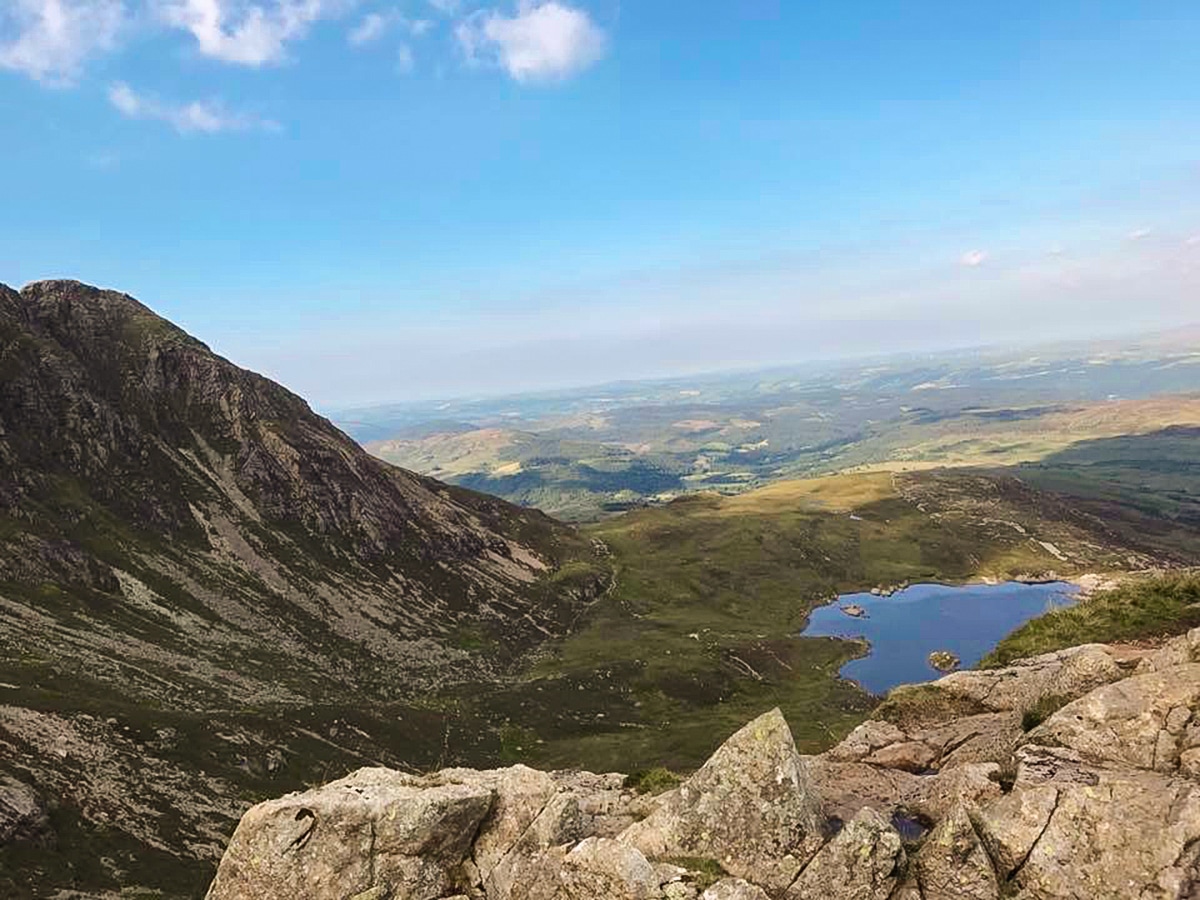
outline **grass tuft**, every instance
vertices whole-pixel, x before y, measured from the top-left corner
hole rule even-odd
[[[669,863],[688,870],[692,878],[692,882],[698,889],[703,891],[722,879],[728,874],[719,861],[710,858],[690,857],[676,857],[665,860]]]
[[[1071,701],[1071,697],[1056,694],[1052,694],[1041,697],[1030,707],[1025,710],[1022,715],[1022,730],[1026,732],[1031,731],[1064,706]]]
[[[630,773],[626,778],[624,783],[625,787],[633,790],[640,794],[648,794],[655,795],[665,792],[682,782],[683,777],[661,766]]]
[[[932,684],[901,686],[893,690],[872,714],[872,718],[890,722],[906,732],[959,717],[973,715],[988,711],[978,701],[956,694]]]

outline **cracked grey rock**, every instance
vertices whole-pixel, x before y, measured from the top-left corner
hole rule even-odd
[[[915,869],[921,896],[926,900],[999,900],[999,884],[987,853],[974,828],[965,807],[957,806],[928,836],[916,858]]]
[[[785,900],[887,900],[904,868],[906,859],[899,834],[878,812],[865,808],[816,854],[784,895]]]
[[[1026,737],[1027,743],[1048,744],[1070,748],[1091,762],[1170,772],[1178,767],[1177,741],[1168,725],[1173,714],[1181,732],[1183,725],[1174,711],[1180,707],[1189,710],[1200,704],[1200,664],[1193,663],[1131,677],[1097,689],[1061,708]]]
[[[1058,801],[1059,789],[1052,785],[1035,785],[1027,787],[1019,787],[992,803],[987,808],[973,813],[971,819],[1001,879],[1008,879],[1025,861],[1034,845],[1041,836],[1047,825]]]
[[[1196,852],[1200,844],[1200,784],[1151,772],[1100,772],[1097,785],[1066,784],[1059,788],[1057,801],[1047,823],[1015,877],[1024,897],[1081,900],[1103,897],[1115,900],[1179,900],[1196,896],[1190,891],[1200,883]]]
[[[699,857],[716,859],[732,875],[748,878],[769,889],[783,890],[821,845],[820,805],[802,758],[797,754],[791,733],[778,708],[749,723],[725,742],[699,771],[667,796],[646,819],[630,826],[619,838],[652,858]]]

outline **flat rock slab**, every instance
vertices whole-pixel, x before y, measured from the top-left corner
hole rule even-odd
[[[1200,701],[1200,664],[1190,663],[1135,676],[1097,689],[1063,707],[1027,736],[1027,742],[1072,748],[1088,761],[1168,772],[1176,770],[1179,764],[1180,743]]]

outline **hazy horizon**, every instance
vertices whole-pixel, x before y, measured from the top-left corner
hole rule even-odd
[[[1200,347],[1200,319],[1177,328],[1145,331],[1130,331],[1090,337],[1067,337],[1051,340],[1033,340],[1023,343],[976,344],[941,348],[855,354],[815,358],[772,361],[720,368],[700,368],[640,376],[619,377],[605,380],[542,385],[519,390],[487,389],[455,394],[431,394],[427,396],[401,396],[362,403],[312,405],[325,414],[343,417],[358,412],[380,411],[390,408],[426,408],[436,405],[483,403],[507,399],[547,397],[556,395],[679,382],[701,383],[743,377],[765,376],[818,375],[844,368],[853,371],[874,366],[903,368],[905,364],[944,364],[956,360],[984,363],[1030,352],[1030,361],[1038,359],[1037,352],[1093,351],[1099,352],[1143,346],[1168,344],[1178,336],[1180,345],[1190,342]]]

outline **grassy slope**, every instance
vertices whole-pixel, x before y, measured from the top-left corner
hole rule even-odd
[[[610,548],[618,571],[616,590],[595,606],[584,627],[549,651],[520,684],[463,701],[465,709],[507,732],[506,757],[539,764],[627,770],[662,765],[685,770],[701,763],[723,736],[773,704],[783,707],[803,750],[817,752],[858,722],[875,701],[834,675],[841,664],[862,649],[845,641],[799,638],[809,611],[836,592],[922,580],[955,581],[1055,568],[1078,572],[1090,559],[1064,564],[1007,526],[929,514],[901,497],[890,474],[876,473],[781,483],[738,497],[692,495],[660,508],[637,511],[590,528]]]
[[[1195,552],[1197,530],[1200,526],[1200,428],[1177,426],[1146,433],[1083,441],[1034,463],[1022,465],[1013,470],[1021,479],[1038,488],[1070,495],[1077,504],[1110,522],[1115,527],[1136,528],[1142,537],[1169,551]]]
[[[1100,592],[1073,607],[1052,612],[1030,621],[1006,637],[979,665],[985,667],[1002,666],[1013,660],[1090,642],[1116,642],[1158,638],[1178,634],[1200,625],[1200,573],[1188,572],[1132,579],[1111,590]]]

